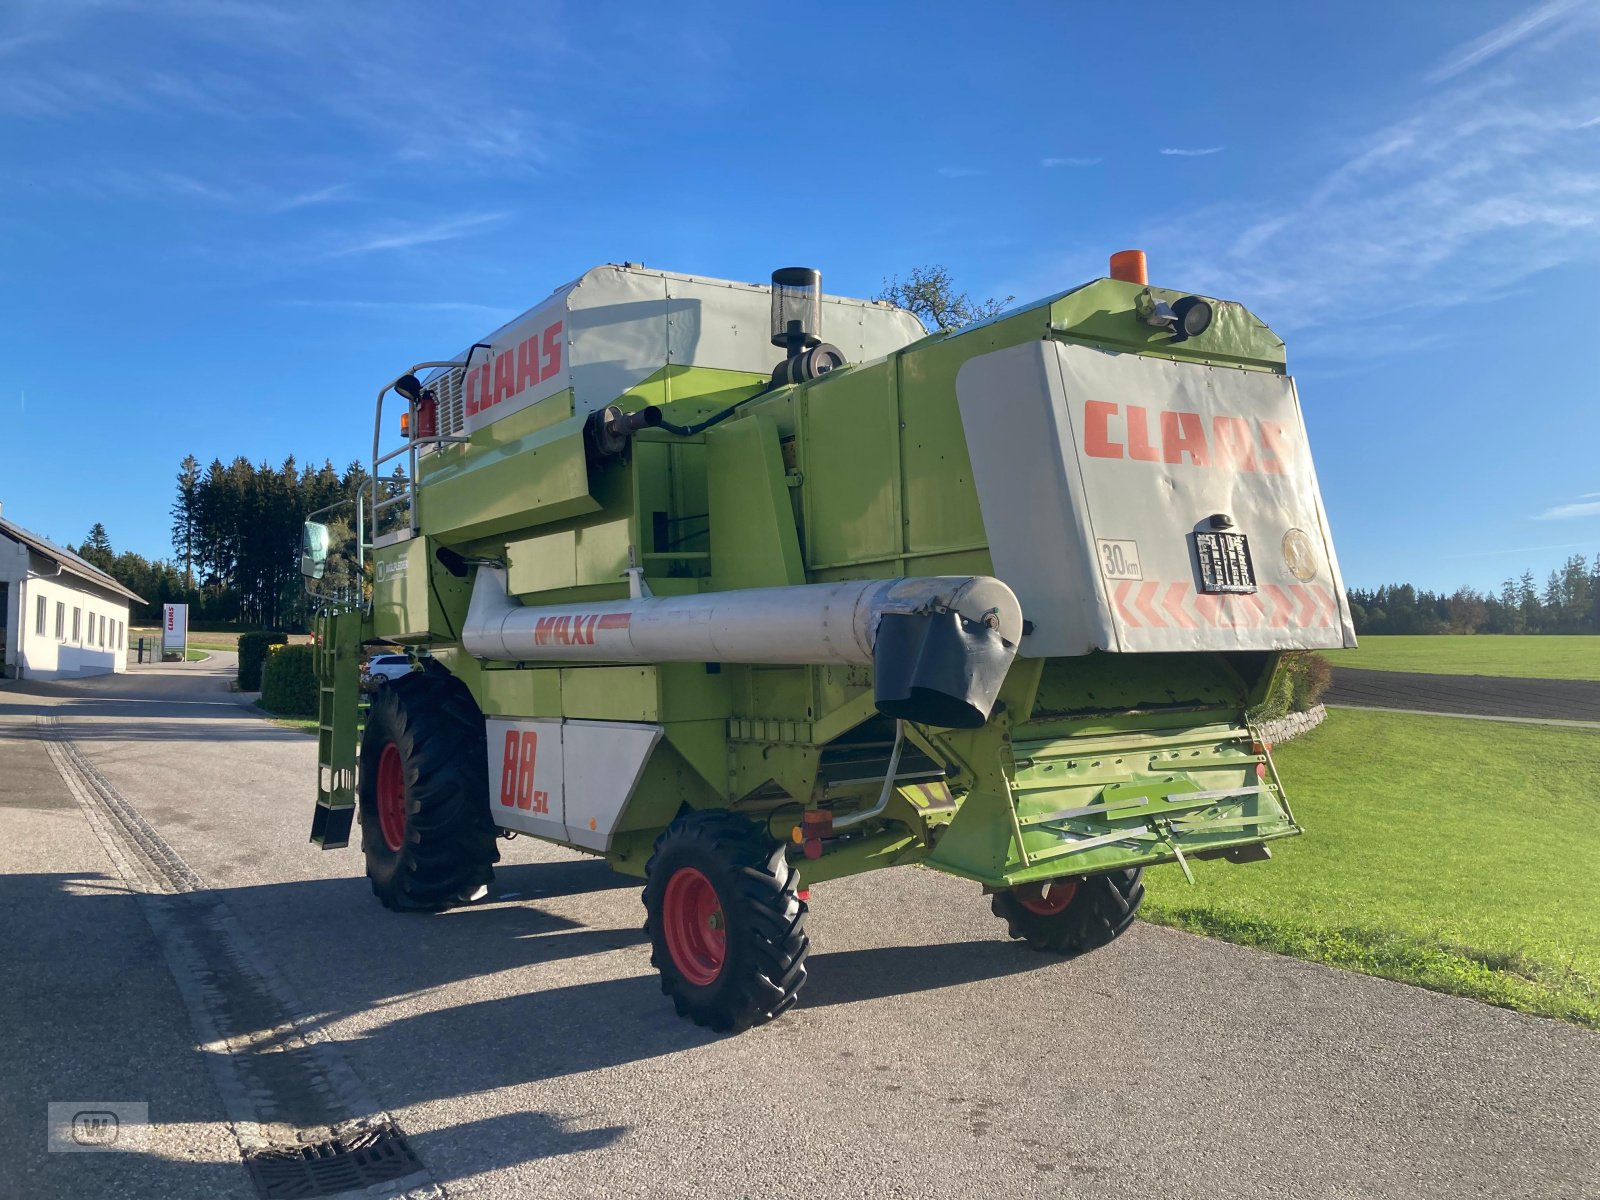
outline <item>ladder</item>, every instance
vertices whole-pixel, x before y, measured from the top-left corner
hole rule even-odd
[[[318,682],[318,771],[317,800],[310,840],[324,850],[347,847],[355,811],[357,779],[357,752],[362,727],[359,678],[360,638],[363,614],[359,608],[339,611],[330,607],[316,615],[315,663]]]

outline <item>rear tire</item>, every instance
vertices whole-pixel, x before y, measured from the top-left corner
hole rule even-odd
[[[678,1014],[719,1032],[739,1032],[772,1019],[793,1005],[805,980],[809,942],[803,926],[808,906],[797,897],[798,873],[788,865],[783,846],[773,849],[758,827],[731,812],[687,814],[672,823],[657,840],[647,868],[643,899],[652,946],[652,963],[660,970],[662,992],[672,997]]]
[[[485,721],[464,684],[446,675],[415,673],[376,690],[362,740],[359,798],[363,850],[372,891],[385,906],[394,910],[433,911],[474,898],[491,880],[499,855],[488,797]]]
[[[1130,927],[1143,898],[1142,869],[1134,868],[1070,881],[1064,880],[994,893],[991,903],[993,913],[1007,922],[1009,937],[1027,942],[1034,950],[1073,955],[1089,952],[1111,942]]]

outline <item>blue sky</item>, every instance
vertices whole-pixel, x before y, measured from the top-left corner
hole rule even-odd
[[[750,281],[793,261],[821,266],[829,291],[871,295],[889,274],[940,262],[972,293],[1032,299],[1103,273],[1109,250],[1145,247],[1154,282],[1246,302],[1287,337],[1347,583],[1491,586],[1528,566],[1540,577],[1571,553],[1600,554],[1600,308],[1593,294],[1600,223],[1600,2],[1487,0],[1431,5],[812,4],[479,4],[274,4],[249,0],[9,0],[0,11],[0,496],[7,518],[73,543],[101,519],[117,548],[165,556],[172,481],[181,456],[351,461],[370,440],[372,392],[409,362],[452,353],[593,264],[616,260]]]

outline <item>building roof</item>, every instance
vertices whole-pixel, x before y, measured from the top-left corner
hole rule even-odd
[[[0,516],[0,533],[26,546],[35,553],[59,563],[62,572],[141,604],[145,603],[144,599],[101,570],[71,551],[63,548],[27,530]]]

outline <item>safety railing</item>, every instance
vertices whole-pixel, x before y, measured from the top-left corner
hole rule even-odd
[[[415,495],[419,452],[426,447],[468,442],[468,438],[462,435],[441,433],[421,434],[418,425],[418,402],[421,396],[421,384],[408,396],[397,390],[397,385],[415,380],[419,371],[465,369],[470,363],[470,353],[467,360],[424,361],[381,387],[376,400],[369,496],[370,523],[374,547],[382,535],[382,514],[403,505],[408,506],[406,536],[414,536],[418,531],[418,515]],[[393,389],[407,402],[406,440],[404,444],[385,453],[381,449],[385,397]],[[397,466],[389,477],[380,478],[380,468],[403,457],[405,461],[404,470]],[[380,499],[380,483],[396,490]]]

